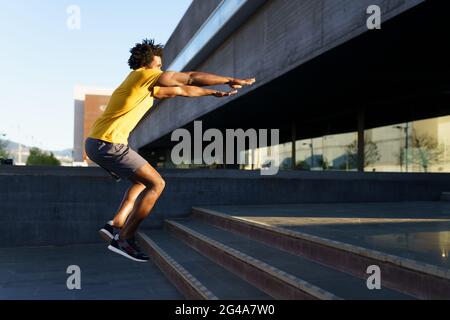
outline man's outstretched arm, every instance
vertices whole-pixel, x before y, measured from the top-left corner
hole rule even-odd
[[[195,86],[181,86],[179,87],[161,87],[156,90],[153,96],[158,99],[172,98],[177,96],[190,97],[194,97],[209,96],[211,95],[217,97],[227,97],[236,94],[238,90],[234,90],[227,92],[219,91],[215,90],[207,89]]]
[[[208,73],[196,71],[188,72],[183,72],[165,71],[160,77],[157,83],[158,86],[166,87],[183,86],[189,85],[196,86],[206,86],[221,85],[226,84],[235,89],[241,88],[246,85],[251,85],[256,81],[254,78],[250,79],[239,79],[230,77],[226,77]]]

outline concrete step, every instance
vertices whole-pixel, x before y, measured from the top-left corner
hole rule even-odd
[[[319,299],[391,299],[413,299],[411,297],[386,288],[379,290],[368,290],[365,280],[361,279],[301,257],[234,233],[221,229],[197,219],[180,219],[166,222],[170,229],[187,243],[217,262],[227,267],[241,277],[250,281],[256,286],[278,299],[297,298],[292,296],[292,287],[296,287]]]
[[[442,192],[441,195],[441,201],[450,201],[450,192]]]
[[[253,300],[270,300],[271,297],[202,255],[181,241],[170,235],[167,231],[154,229],[144,233],[140,231],[138,238],[142,247],[149,255],[153,261],[167,277],[187,299],[204,300],[214,300],[219,299],[242,300],[246,299]]]
[[[316,236],[282,228],[240,217],[233,216],[209,209],[194,207],[192,217],[211,224],[222,229],[244,236],[295,255],[300,256],[362,279],[367,279],[367,266],[376,265],[381,268],[383,286],[414,297],[420,299],[450,299],[450,270],[440,267],[389,254]]]

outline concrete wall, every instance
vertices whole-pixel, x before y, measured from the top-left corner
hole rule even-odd
[[[192,3],[170,37],[165,46],[163,64],[166,68],[174,60],[177,55],[187,44],[197,31],[203,24],[214,10],[218,6],[222,0],[193,0]]]
[[[379,5],[382,10],[382,21],[386,21],[424,1],[421,0],[294,0],[270,0],[263,6],[196,69],[236,77],[256,76],[258,80],[257,85],[242,91],[236,98],[268,82],[331,49],[367,31],[366,22],[368,16],[365,11],[369,5]],[[142,147],[207,113],[234,99],[218,99],[209,97],[200,99],[175,98],[164,101],[153,108],[130,135],[129,144],[136,149]],[[213,6],[206,8],[198,6],[199,13],[193,8],[200,1],[196,1],[188,11],[180,26],[174,33],[167,47],[166,55],[173,58],[174,52],[181,49],[186,41],[186,34],[193,34],[203,22],[207,13]]]
[[[159,170],[168,186],[143,227],[148,228],[160,227],[164,218],[188,216],[192,206],[213,205],[244,205],[319,202],[400,201],[439,200],[442,191],[449,191],[450,174],[357,173],[353,172],[281,172],[276,176],[261,176],[258,171],[212,170]],[[78,168],[62,167],[52,168],[14,167],[0,166],[0,246],[43,245],[60,245],[72,243],[90,243],[99,241],[98,230],[118,209],[124,193],[129,186],[129,182],[124,181],[117,183],[101,168]]]

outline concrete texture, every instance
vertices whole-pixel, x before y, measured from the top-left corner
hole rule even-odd
[[[153,241],[172,258],[181,265],[201,283],[216,296],[220,299],[245,299],[270,300],[271,297],[251,285],[242,279],[227,270],[220,265],[216,264],[181,241],[172,236],[166,230],[153,230],[147,232],[147,236]]]
[[[242,90],[240,94],[231,99],[219,100],[213,97],[198,99],[169,99],[152,108],[130,136],[130,145],[136,149],[144,146],[208,113],[220,108],[243,95],[283,75],[310,60],[368,31],[366,24],[367,16],[366,10],[368,6],[376,4],[382,8],[383,23],[422,2],[422,0],[386,1],[360,0],[356,2],[352,0],[303,0],[299,1],[271,0],[264,5],[225,41],[203,62],[195,69],[236,77],[255,76],[258,80],[257,84],[248,89]],[[190,37],[203,21],[217,1],[204,7],[199,8],[195,1],[180,24],[184,28],[182,32],[176,29],[166,49],[166,54],[170,60],[178,53],[186,42],[186,34]]]
[[[249,256],[228,247],[221,243],[206,237],[172,220],[166,220],[166,227],[171,233],[197,251],[201,253],[209,259],[222,266],[234,274],[238,275],[257,288],[265,292],[276,299],[289,300],[306,300],[329,299],[335,299],[335,296],[319,288],[313,286],[297,278],[292,278],[284,274],[281,270],[277,270],[262,262],[254,259]]]
[[[189,300],[218,300],[217,296],[216,296],[193,276],[193,275],[177,262],[165,251],[152,240],[143,232],[137,232],[137,240],[144,252],[146,252],[152,260],[184,297]]]
[[[206,1],[202,0],[193,0],[190,6],[183,17],[178,24],[173,33],[165,45],[163,66],[166,67],[173,61],[178,54],[185,46],[207,19],[216,7],[220,4],[221,0],[210,0]]]
[[[386,288],[379,290],[368,290],[364,279],[360,279],[339,271],[332,269],[299,256],[287,253],[283,251],[250,239],[246,237],[220,229],[209,224],[195,219],[176,221],[183,226],[193,230],[200,234],[252,257],[289,274],[327,291],[341,298],[348,299],[411,299],[412,297],[394,291]]]
[[[75,245],[59,247],[0,248],[0,300],[138,300],[149,300],[184,299],[153,263],[137,263],[122,257],[106,249],[106,243],[102,245]],[[66,281],[69,276],[66,272],[68,265],[78,265],[81,270],[81,290],[67,290]]]
[[[446,202],[435,201],[434,202],[363,203],[307,204],[260,206],[216,206],[210,208],[224,213],[275,226],[313,235],[378,251],[450,269],[449,251],[450,247],[450,205]]]
[[[439,200],[442,190],[447,190],[448,182],[448,174],[409,174],[325,172],[298,172],[284,171],[275,176],[261,176],[258,171],[220,170],[159,170],[166,182],[166,189],[154,208],[151,215],[143,224],[143,228],[152,228],[161,227],[164,219],[168,218],[189,216],[192,206],[281,204],[294,203],[334,202],[433,201]],[[102,168],[78,168],[0,167],[0,224],[4,227],[0,235],[0,246],[57,245],[80,243],[94,243],[101,241],[97,234],[97,230],[116,213],[126,190],[131,184],[126,181],[116,183]]]
[[[449,299],[450,287],[450,270],[436,266],[349,244],[279,227],[248,219],[219,212],[215,210],[195,207],[193,211],[193,217],[223,229],[257,241],[295,255],[300,256],[354,276],[361,279],[367,279],[366,266],[378,265],[382,271],[384,286],[403,293],[422,299]]]

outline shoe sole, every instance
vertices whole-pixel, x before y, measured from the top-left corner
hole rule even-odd
[[[113,236],[110,232],[105,229],[101,229],[100,231],[99,229],[99,234],[103,240],[107,242],[108,243],[110,243],[113,238]]]
[[[136,262],[146,262],[149,260],[143,260],[137,259],[129,255],[125,252],[109,244],[108,249],[127,258]]]

